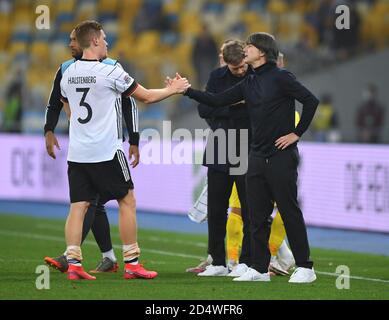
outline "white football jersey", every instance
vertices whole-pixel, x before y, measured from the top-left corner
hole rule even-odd
[[[92,163],[108,161],[113,159],[117,150],[123,150],[122,113],[121,94],[124,92],[129,95],[136,89],[137,83],[122,68],[119,64],[113,65],[104,64],[96,60],[85,60],[81,59],[72,64],[63,74],[61,82],[61,93],[64,100],[68,102],[71,110],[69,136],[68,161],[83,163]]]

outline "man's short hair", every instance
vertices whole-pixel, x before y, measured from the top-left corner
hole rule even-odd
[[[245,57],[244,46],[245,46],[244,42],[237,40],[232,40],[228,42],[224,45],[223,52],[222,51],[224,61],[228,64],[235,66],[241,63],[242,61]]]
[[[268,33],[262,32],[260,32],[256,33],[250,34],[246,42],[248,45],[250,44],[254,46],[258,49],[264,52],[266,59],[269,63],[269,61],[276,63],[279,55],[279,50],[276,42],[274,36]]]
[[[88,48],[93,37],[100,37],[101,29],[102,31],[102,26],[99,22],[91,20],[87,20],[80,23],[76,26],[75,31],[76,38],[81,48],[84,49]]]

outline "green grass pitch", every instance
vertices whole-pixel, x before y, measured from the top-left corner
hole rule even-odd
[[[197,277],[193,274],[184,273],[186,268],[199,263],[199,258],[205,256],[206,248],[206,236],[151,230],[139,230],[139,242],[142,250],[141,261],[149,268],[159,272],[159,276],[152,280],[123,280],[122,269],[118,273],[98,274],[96,281],[67,281],[66,275],[50,268],[50,290],[38,290],[35,285],[38,276],[35,272],[38,265],[43,265],[43,257],[47,255],[57,256],[64,251],[63,220],[47,219],[0,214],[0,299],[163,299],[229,299],[233,300],[250,299],[389,299],[389,257],[332,250],[312,249],[312,256],[319,279],[311,284],[297,285],[288,283],[288,277],[273,277],[270,283],[253,282],[237,283],[228,277],[206,278]],[[91,234],[83,245],[84,266],[86,270],[92,269],[100,259],[100,253]],[[338,265],[347,265],[350,269],[350,288],[341,290],[336,287],[337,278],[335,271]],[[112,226],[112,235],[116,256],[121,259],[120,244],[117,227]]]

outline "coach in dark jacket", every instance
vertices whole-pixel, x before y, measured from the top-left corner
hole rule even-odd
[[[266,222],[272,212],[274,201],[276,202],[284,222],[288,238],[297,266],[289,281],[296,283],[306,283],[315,281],[316,277],[313,269],[304,219],[297,200],[297,169],[299,158],[297,147],[297,142],[301,136],[307,129],[314,115],[319,101],[310,91],[297,81],[293,74],[276,66],[278,51],[274,37],[265,33],[256,33],[249,36],[247,41],[245,61],[253,67],[254,72],[249,74],[244,80],[228,90],[218,94],[200,91],[189,88],[185,94],[191,98],[203,103],[217,107],[236,103],[245,99],[248,106],[252,132],[247,178],[247,198],[250,215],[252,242],[252,264],[246,273],[233,280],[240,281],[270,281],[268,270],[270,259],[268,244],[270,230]],[[294,125],[295,117],[295,99],[304,104],[300,122],[295,129]]]
[[[235,181],[241,205],[242,219],[244,224],[242,249],[239,263],[250,265],[250,233],[246,201],[245,174],[247,170],[248,139],[250,125],[247,106],[244,101],[239,101],[233,107],[227,104],[216,108],[203,103],[198,106],[199,115],[206,120],[211,129],[203,159],[203,165],[208,167],[208,252],[213,258],[212,266],[199,276],[224,275],[228,272],[226,266],[225,241],[228,206],[233,184]],[[223,50],[223,58],[227,65],[214,70],[210,75],[207,85],[206,90],[215,94],[225,91],[243,80],[248,75],[248,66],[244,61],[244,43],[234,40],[227,43]],[[230,159],[233,154],[235,159]]]

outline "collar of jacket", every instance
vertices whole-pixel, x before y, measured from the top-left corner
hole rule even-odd
[[[221,78],[222,78],[229,74],[232,77],[241,78],[243,80],[244,78],[247,74],[252,72],[252,68],[249,64],[247,71],[245,75],[241,77],[234,76],[229,69],[227,65],[219,68],[217,74],[216,72],[216,77]]]
[[[276,67],[276,63],[272,62],[268,62],[254,69],[256,75],[259,75],[272,69]]]
[[[216,75],[218,78],[222,78],[226,76],[229,71],[227,64],[226,66],[220,67],[217,72]]]

